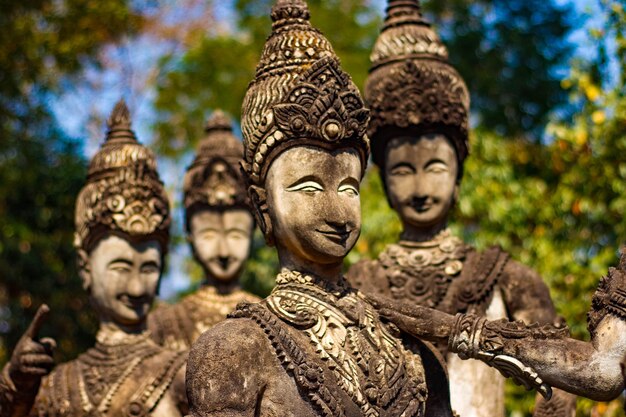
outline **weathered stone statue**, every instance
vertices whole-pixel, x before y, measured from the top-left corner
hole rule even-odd
[[[166,350],[153,342],[146,330],[146,318],[157,291],[169,237],[170,216],[168,199],[157,172],[155,157],[149,150],[138,143],[131,129],[128,108],[120,101],[110,117],[107,139],[90,163],[87,182],[77,198],[75,245],[78,251],[80,274],[101,322],[96,345],[73,361],[58,366],[42,382],[31,415],[46,416],[183,416],[187,410],[184,388],[185,354]]]
[[[480,252],[453,235],[447,227],[449,215],[458,197],[464,162],[468,154],[469,94],[463,79],[448,62],[448,51],[422,16],[418,0],[389,0],[385,25],[371,53],[372,68],[365,89],[365,98],[372,115],[368,133],[372,143],[373,160],[379,167],[390,205],[399,215],[404,229],[399,242],[388,246],[375,261],[364,261],[353,266],[347,275],[351,284],[365,292],[380,294],[450,313],[472,313],[491,319],[508,318],[533,323],[553,323],[558,319],[547,287],[535,272],[511,259],[507,253],[496,247]],[[447,359],[453,409],[463,417],[495,417],[504,415],[504,380],[494,370],[474,361],[462,361],[442,348]],[[573,411],[574,398],[557,394],[550,407],[551,416],[570,416]],[[553,409],[556,402],[566,407],[559,414]],[[540,409],[548,405],[538,405],[537,415],[542,415]]]
[[[588,318],[588,326],[592,338],[591,343],[570,339],[567,329],[546,325],[527,325],[522,322],[509,322],[505,320],[491,321],[473,314],[459,314],[455,317],[404,301],[371,296],[370,300],[379,308],[379,313],[396,324],[402,330],[417,337],[423,337],[432,340],[438,339],[447,344],[449,351],[457,353],[462,359],[478,359],[498,368],[508,376],[519,377],[518,381],[538,389],[549,397],[550,385],[572,393],[600,401],[609,401],[619,396],[624,391],[624,379],[619,367],[626,351],[626,253],[622,253],[620,268],[611,268],[607,277],[603,278],[594,296]]]
[[[232,122],[222,111],[216,111],[205,127],[206,137],[200,142],[197,156],[185,175],[184,188],[184,200],[188,237],[195,259],[202,265],[206,278],[200,289],[171,306],[162,306],[150,314],[148,322],[154,340],[159,344],[175,350],[188,350],[201,334],[222,320],[242,301],[257,302],[259,298],[240,289],[239,279],[249,254],[255,225],[253,217],[249,210],[246,187],[239,166],[243,153],[243,146],[232,133]]]
[[[279,0],[272,9],[273,31],[265,46],[255,79],[250,85],[243,105],[244,169],[257,220],[269,244],[276,245],[282,269],[272,294],[260,303],[242,303],[230,317],[203,334],[191,349],[187,377],[187,389],[192,416],[279,416],[283,417],[344,416],[452,416],[448,397],[447,378],[434,350],[415,339],[410,351],[394,330],[381,322],[375,310],[360,293],[348,286],[341,273],[343,259],[355,244],[360,232],[359,183],[364,173],[369,153],[369,144],[365,134],[368,121],[368,112],[355,85],[342,69],[327,39],[310,25],[308,8],[303,0]]]
[[[16,346],[9,361],[5,366],[0,376],[0,416],[26,415],[32,407],[36,395],[39,389],[42,378],[50,372],[54,364],[52,355],[57,343],[52,338],[44,338],[37,340],[39,329],[49,311],[47,305],[41,306],[31,324]]]

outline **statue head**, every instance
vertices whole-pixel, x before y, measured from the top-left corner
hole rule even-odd
[[[184,183],[184,199],[187,234],[194,256],[203,267],[207,276],[215,282],[227,283],[238,279],[249,256],[254,229],[254,221],[249,209],[246,188],[239,166],[243,153],[243,146],[232,133],[232,122],[224,113],[218,110],[213,113],[205,128],[206,137],[200,142],[195,160],[186,172]]]
[[[249,185],[248,189],[256,218],[269,244],[276,245],[282,262],[288,257],[300,266],[340,263],[354,245],[360,233],[360,211],[359,184],[365,170],[369,153],[369,142],[366,136],[368,115],[358,90],[347,73],[343,71],[327,39],[310,24],[307,4],[301,0],[285,0],[277,2],[272,11],[273,30],[265,46],[255,77],[248,89],[242,108],[242,128],[244,136],[244,160],[241,164]]]
[[[372,64],[365,88],[365,100],[371,111],[371,121],[368,132],[372,142],[373,161],[379,166],[390,204],[399,214],[405,227],[432,228],[434,222],[445,222],[449,211],[456,201],[463,172],[463,163],[468,155],[469,93],[463,79],[448,62],[448,51],[422,15],[419,0],[389,0],[385,24],[370,56]],[[449,159],[450,150],[455,154]]]
[[[74,243],[78,253],[79,269],[83,284],[102,320],[114,323],[119,326],[132,327],[143,324],[157,291],[165,254],[168,246],[170,215],[168,199],[156,169],[156,159],[153,153],[138,142],[132,130],[129,112],[125,103],[121,100],[115,107],[108,121],[108,132],[107,137],[99,152],[93,157],[89,167],[87,182],[77,197],[75,223],[76,229]]]

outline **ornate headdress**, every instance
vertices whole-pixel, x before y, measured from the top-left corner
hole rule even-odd
[[[588,313],[588,327],[591,334],[594,335],[598,326],[605,316],[612,315],[622,320],[626,321],[626,246],[621,249],[619,266],[616,268],[611,267],[607,276],[602,278],[598,287],[592,298],[592,305],[591,309]]]
[[[157,172],[156,159],[153,153],[138,142],[131,128],[130,114],[125,103],[121,100],[116,105],[108,121],[108,131],[106,139],[98,153],[93,157],[88,170],[87,184],[82,189],[77,199],[75,221],[75,247],[90,252],[105,233],[121,233],[131,239],[139,239],[154,238],[160,242],[163,252],[167,251],[169,236],[170,214],[169,203],[164,187]]]
[[[186,211],[187,224],[194,211],[204,207],[223,209],[223,208],[236,207],[248,208],[246,188],[240,169],[240,163],[243,153],[243,144],[233,135],[232,122],[221,110],[216,110],[208,121],[205,130],[207,136],[200,142],[195,160],[187,170],[184,181],[184,204]]]
[[[371,110],[371,120],[368,132],[372,142],[374,163],[384,166],[385,146],[389,139],[408,130],[416,134],[436,132],[445,133],[455,146],[461,167],[468,154],[468,126],[470,97],[465,82],[459,74],[448,62],[448,52],[438,36],[424,19],[421,13],[419,0],[389,0],[385,24],[370,57],[372,64],[365,90],[365,99]]]
[[[242,108],[242,128],[244,139],[244,159],[242,166],[250,185],[263,186],[267,171],[273,159],[291,146],[308,144],[334,150],[343,146],[355,148],[359,152],[364,170],[369,156],[369,142],[366,135],[369,111],[365,108],[359,92],[349,76],[341,68],[338,60],[328,40],[310,24],[308,7],[303,0],[278,0],[272,10],[273,30],[265,45],[255,76],[248,89]]]

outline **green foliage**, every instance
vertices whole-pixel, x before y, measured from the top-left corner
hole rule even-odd
[[[249,82],[254,78],[254,71],[266,39],[270,33],[271,24],[269,14],[273,1],[239,0],[234,4],[237,12],[236,31],[231,34],[216,36],[208,36],[190,47],[180,61],[174,56],[167,57],[161,64],[163,68],[174,68],[170,71],[164,71],[158,82],[156,105],[159,114],[155,128],[157,135],[155,144],[162,155],[175,158],[194,147],[201,136],[204,119],[210,111],[220,108],[238,118],[241,104]],[[377,34],[380,18],[364,0],[314,0],[308,2],[311,10],[313,24],[327,35],[341,59],[344,68],[359,85],[363,85],[369,65],[368,56]]]
[[[464,77],[471,91],[473,112],[478,115],[478,125],[510,138],[523,137],[539,140],[552,111],[567,103],[567,98],[560,86],[559,69],[563,74],[573,49],[566,40],[571,28],[577,25],[571,5],[556,5],[554,1],[534,0],[510,0],[504,1],[482,0],[422,1],[425,11],[432,15],[450,52],[450,60]]]

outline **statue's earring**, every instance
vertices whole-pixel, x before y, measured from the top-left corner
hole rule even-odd
[[[274,246],[273,228],[269,214],[267,203],[267,193],[264,188],[252,185],[248,190],[253,208],[253,213],[257,222],[263,233],[268,246]]]

